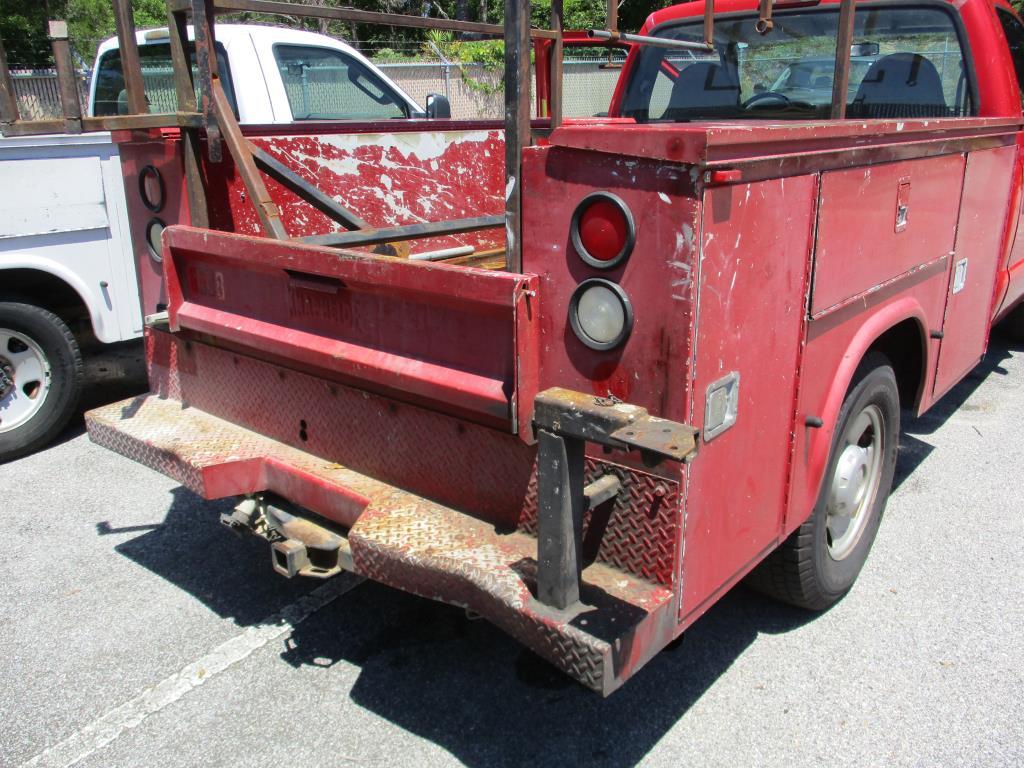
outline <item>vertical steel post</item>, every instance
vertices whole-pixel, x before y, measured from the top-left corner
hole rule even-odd
[[[20,115],[13,80],[11,76],[2,40],[0,40],[0,124],[7,126],[20,119]]]
[[[215,77],[212,84],[213,106],[213,114],[223,131],[223,137],[257,214],[266,236],[281,240],[288,240],[288,234],[281,220],[279,209],[271,198],[233,113],[220,79]]]
[[[213,0],[191,0],[192,22],[194,30],[194,42],[200,94],[200,108],[203,114],[207,137],[209,159],[213,162],[220,162],[222,158],[220,129],[214,117],[213,92],[213,78],[217,76],[217,64],[215,38],[213,25],[214,13]]]
[[[849,83],[850,59],[855,17],[854,12],[854,0],[841,0],[837,36],[832,100],[830,114],[831,119],[845,119],[848,87]]]
[[[584,494],[584,441],[555,434],[544,429],[538,429],[538,551],[537,598],[541,603],[563,610],[579,601],[582,569],[582,519],[586,502]]]
[[[618,32],[617,14],[618,6],[618,0],[607,0],[606,7],[606,29],[614,34]]]
[[[714,15],[714,0],[705,0],[704,17],[703,29],[704,33],[704,42],[709,45],[713,45],[713,41],[714,23],[713,19]]]
[[[188,45],[186,13],[182,11],[169,13],[169,28],[170,50],[179,111],[197,112],[197,105]],[[201,144],[198,128],[183,128],[181,135],[186,193],[188,197],[190,222],[193,227],[209,227],[208,204],[201,169]]]
[[[551,27],[557,36],[552,42],[550,51],[549,84],[549,112],[552,129],[558,128],[562,123],[563,107],[563,0],[551,0]]]
[[[62,113],[65,123],[65,129],[67,133],[82,133],[82,114],[77,85],[71,58],[66,21],[52,19],[49,23],[49,36],[51,41],[57,74]]]
[[[505,100],[506,250],[506,266],[509,271],[517,273],[522,271],[521,214],[521,161],[522,149],[530,144],[530,11],[529,0],[507,0],[505,8]]]
[[[135,35],[135,28],[133,12],[130,0],[114,0],[113,5],[121,64],[127,98],[129,114],[146,114],[150,111],[145,96],[139,53]]]

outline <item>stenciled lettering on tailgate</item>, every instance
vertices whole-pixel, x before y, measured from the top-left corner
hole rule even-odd
[[[352,310],[350,301],[344,301],[335,293],[328,292],[291,282],[288,287],[288,312],[291,317],[319,320],[342,326],[352,326]]]
[[[223,273],[203,264],[189,264],[187,268],[186,277],[190,294],[209,296],[222,301],[226,298]]]

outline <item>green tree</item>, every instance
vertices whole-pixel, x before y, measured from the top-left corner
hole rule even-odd
[[[61,0],[42,2],[38,0],[0,0],[0,32],[9,64],[13,67],[37,68],[50,66],[52,62],[50,44],[48,38],[47,19],[52,18],[51,14],[62,12],[64,4]]]
[[[69,27],[69,35],[75,52],[85,61],[91,65],[100,42],[116,34],[112,0],[65,0],[66,4],[64,13]],[[136,28],[166,27],[168,22],[167,10],[164,0],[131,0]]]

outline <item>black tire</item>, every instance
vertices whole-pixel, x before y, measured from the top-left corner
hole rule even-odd
[[[839,414],[833,443],[819,497],[811,516],[749,575],[746,583],[756,590],[781,601],[811,610],[824,610],[840,600],[851,588],[865,562],[876,535],[891,488],[896,464],[900,424],[898,387],[890,360],[880,353],[870,351],[858,367]],[[856,420],[867,418],[869,413],[879,421],[881,441],[877,484],[860,514],[868,516],[858,527],[859,533],[841,559],[833,558],[829,526],[829,505],[833,484],[848,432],[858,429]]]
[[[0,334],[11,331],[32,341],[39,349],[49,367],[49,388],[37,410],[18,425],[4,430],[4,404],[10,403],[12,394],[8,385],[6,399],[0,398],[0,463],[37,450],[54,438],[63,428],[74,413],[78,403],[82,384],[83,368],[79,345],[69,328],[58,316],[47,310],[14,297],[0,297]],[[22,344],[7,337],[6,345],[15,349],[0,348],[0,366],[6,361],[5,354],[21,350]],[[4,391],[4,377],[0,373],[0,392]],[[14,369],[7,368],[8,375]]]

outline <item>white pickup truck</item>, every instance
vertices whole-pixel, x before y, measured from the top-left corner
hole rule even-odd
[[[0,462],[34,450],[51,440],[74,414],[83,381],[83,356],[103,346],[141,337],[142,322],[118,149],[109,133],[0,138],[0,184],[5,202],[0,207]],[[425,111],[355,49],[328,36],[268,26],[217,24],[217,52],[220,70],[240,123],[283,123],[306,120],[448,117],[445,98],[431,94]],[[167,29],[137,32],[146,96],[153,113],[176,110]],[[90,89],[88,114],[100,116],[127,112],[117,39],[111,39],[99,46]]]

